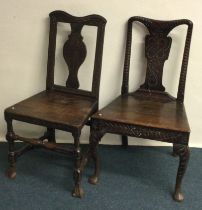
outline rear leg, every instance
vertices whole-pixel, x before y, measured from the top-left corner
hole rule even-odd
[[[10,119],[6,119],[7,125],[7,130],[6,139],[8,142],[8,158],[9,166],[7,170],[6,171],[6,176],[11,179],[14,179],[16,176],[16,157],[14,149],[14,142],[16,139],[15,133],[14,133],[12,124],[12,120]]]

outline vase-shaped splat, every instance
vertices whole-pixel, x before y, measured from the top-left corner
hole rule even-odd
[[[147,68],[145,82],[141,87],[141,88],[145,89],[163,91],[165,90],[165,88],[162,84],[163,69],[165,61],[167,60],[169,55],[172,39],[163,34],[157,34],[148,35],[146,36],[145,45],[145,53],[147,60]]]
[[[72,30],[70,36],[69,34],[69,38],[64,45],[63,50],[63,55],[68,67],[69,71],[69,75],[66,82],[66,86],[71,88],[75,88],[77,89],[79,88],[78,71],[81,65],[84,61],[86,57],[87,52],[86,47],[83,41],[83,37],[81,35],[81,30],[83,26],[84,25],[76,24],[71,24],[71,26]]]

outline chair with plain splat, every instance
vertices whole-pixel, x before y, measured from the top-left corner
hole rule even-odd
[[[123,76],[122,91],[121,95],[105,107],[92,116],[90,143],[89,149],[82,162],[81,169],[86,165],[87,160],[92,158],[95,164],[95,170],[93,175],[89,179],[89,183],[96,184],[98,181],[100,172],[99,159],[97,151],[99,142],[105,133],[121,134],[123,143],[126,147],[128,143],[127,136],[149,139],[171,143],[173,144],[173,153],[180,159],[175,188],[174,197],[175,201],[182,201],[184,197],[181,190],[182,179],[186,170],[187,165],[189,158],[189,146],[188,148],[190,130],[183,102],[184,100],[184,95],[188,61],[192,32],[192,22],[186,19],[170,21],[162,21],[150,19],[142,17],[131,17],[128,22],[127,38]],[[180,25],[187,25],[187,32],[183,56],[177,96],[176,99],[166,92],[162,82],[163,70],[164,62],[168,59],[171,46],[172,40],[168,35],[172,29]],[[141,85],[139,89],[133,92],[129,92],[129,72],[131,52],[132,34],[132,30],[133,22],[139,22],[146,26],[149,33],[145,38],[145,54],[147,61],[147,67],[146,71],[145,82]]]
[[[16,174],[16,161],[19,156],[32,149],[40,147],[61,153],[74,155],[75,159],[74,176],[75,186],[72,195],[76,197],[82,197],[83,191],[80,186],[81,173],[78,168],[81,156],[80,153],[80,137],[81,131],[84,125],[89,125],[89,117],[98,110],[99,90],[102,59],[104,35],[106,20],[102,16],[96,15],[91,15],[83,17],[75,17],[63,11],[54,11],[50,13],[50,23],[49,44],[47,69],[46,90],[41,92],[10,107],[5,110],[5,119],[7,123],[7,132],[6,136],[9,146],[8,158],[10,165],[6,173],[9,178],[15,178]],[[90,91],[79,89],[78,70],[85,59],[87,54],[86,46],[84,42],[81,33],[83,26],[93,26],[97,28],[95,56],[92,83],[92,87]],[[59,22],[71,24],[71,32],[67,40],[64,44],[63,51],[63,55],[69,70],[69,74],[66,82],[66,86],[56,85],[54,81],[55,53],[56,49],[57,25]],[[46,128],[46,131],[44,135],[37,139],[21,137],[21,136],[15,134],[12,124],[13,120],[21,121],[42,126]],[[64,148],[56,143],[55,138],[55,129],[71,132],[74,139],[74,145],[69,148]],[[14,144],[17,139],[26,143],[25,147],[18,150],[15,149]]]

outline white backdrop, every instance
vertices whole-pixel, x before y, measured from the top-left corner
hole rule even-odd
[[[5,1],[1,0],[0,15],[0,106],[0,140],[4,142],[4,137],[6,129],[3,114],[3,110],[7,107],[40,91],[45,89],[46,67],[48,43],[48,33],[49,29],[48,14],[54,10],[63,10],[75,16],[82,16],[94,13],[104,16],[108,21],[106,27],[100,94],[100,108],[106,105],[120,94],[125,46],[126,25],[127,21],[130,16],[138,15],[156,19],[168,20],[175,19],[187,18],[193,21],[194,25],[186,87],[185,103],[188,117],[192,131],[190,141],[190,146],[197,147],[202,147],[201,134],[200,136],[202,113],[202,98],[201,96],[202,84],[201,80],[202,76],[202,41],[201,37],[202,31],[202,12],[201,14],[202,2],[198,0],[193,1],[189,0],[146,0],[142,1],[134,0],[121,0],[117,1],[113,0],[67,0],[42,0],[9,0]],[[180,27],[170,34],[173,39],[173,43],[169,60],[165,63],[164,84],[170,93],[176,96],[180,67],[185,36],[185,27]],[[134,25],[134,34],[132,56],[131,69],[130,90],[134,90],[142,83],[145,64],[144,63],[143,39],[145,34],[144,28],[138,25]],[[90,71],[92,67],[93,51],[95,46],[95,42],[94,38],[95,30],[91,28],[84,28],[83,34],[84,35],[84,41],[88,46],[88,57],[84,64],[80,70],[79,77],[83,82],[80,86],[89,89]],[[61,42],[67,40],[68,28],[61,23],[59,33],[56,58],[57,73],[56,71],[56,82],[60,83],[64,82],[67,76],[67,68],[61,56]],[[43,132],[44,128],[33,126],[23,123],[15,123],[15,132],[29,136],[38,136],[39,133]],[[156,142],[140,139],[131,138],[129,144],[152,145],[166,145],[160,142]],[[108,134],[103,138],[102,143],[115,144],[120,144],[120,137]],[[72,139],[71,135],[58,131],[57,134],[59,141],[70,142]],[[82,134],[81,142],[87,142],[89,135],[89,128],[85,127]]]

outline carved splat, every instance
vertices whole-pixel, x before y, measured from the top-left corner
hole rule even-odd
[[[171,46],[172,39],[167,35],[176,27],[182,25],[188,26],[183,56],[181,68],[180,79],[178,88],[177,99],[178,101],[183,102],[184,98],[184,95],[186,79],[187,70],[189,54],[192,33],[193,23],[189,20],[185,19],[169,21],[161,21],[142,17],[138,16],[135,16],[130,18],[128,22],[128,26],[126,46],[125,57],[123,78],[122,89],[122,94],[127,94],[129,91],[129,75],[131,55],[132,37],[133,33],[132,32],[134,22],[138,22],[144,25],[147,29],[150,35],[146,36],[145,45],[145,53],[147,60],[147,67],[145,80],[144,84],[139,87],[146,93],[150,92],[150,90],[165,91],[164,87],[162,84],[163,68],[165,62],[168,58]]]
[[[163,69],[165,61],[168,59],[169,54],[172,41],[171,37],[167,37],[167,36],[161,33],[155,33],[157,34],[147,35],[145,39],[145,53],[147,60],[147,68],[145,82],[141,87],[141,88],[146,89],[163,91],[166,89],[165,88],[162,84]]]
[[[86,57],[87,52],[86,47],[83,41],[83,37],[81,36],[81,32],[83,25],[78,23],[72,23],[71,26],[71,30],[72,28],[71,35],[70,33],[69,38],[64,45],[63,51],[63,55],[66,62],[68,66],[69,70],[69,74],[68,78],[66,82],[66,86],[72,88],[79,88],[78,71],[81,65],[84,61]]]

